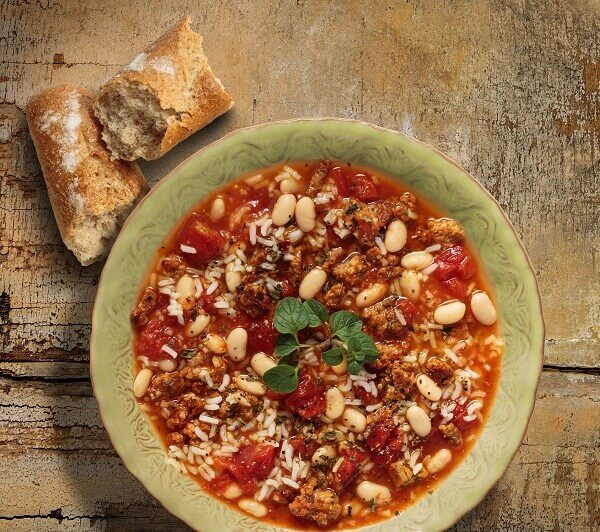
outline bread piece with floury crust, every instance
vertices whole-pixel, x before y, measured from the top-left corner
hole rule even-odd
[[[37,152],[55,217],[64,243],[76,256],[82,265],[88,265],[104,257],[108,252],[123,222],[139,199],[148,189],[146,180],[135,163],[113,160],[101,138],[101,127],[94,114],[95,96],[85,88],[75,85],[62,85],[44,91],[31,99],[27,105],[26,112],[29,129]]]
[[[150,160],[159,158],[178,143],[200,129],[231,108],[234,102],[213,72],[202,49],[202,37],[190,28],[190,17],[185,17],[139,55],[123,70],[104,84],[100,89],[96,113],[103,127],[103,138],[115,158],[131,161],[140,158]]]

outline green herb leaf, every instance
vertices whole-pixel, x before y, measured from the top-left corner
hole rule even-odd
[[[370,511],[373,512],[375,511],[376,505],[374,497],[373,499],[371,499],[369,503]]]
[[[275,347],[274,352],[276,356],[281,357],[285,357],[293,353],[299,347],[298,341],[294,335],[290,334],[280,334],[277,338]]]
[[[350,351],[362,353],[365,360],[368,358],[374,361],[378,356],[378,351],[373,339],[365,333],[361,331],[358,331],[351,336],[347,342],[349,352]]]
[[[190,348],[189,349],[185,349],[182,353],[182,356],[187,359],[191,359],[192,358],[196,355],[197,351],[196,349]]]
[[[348,361],[347,366],[348,372],[352,375],[357,375],[360,371],[362,367],[362,364],[353,359]]]
[[[285,364],[281,364],[270,369],[262,376],[265,383],[271,390],[282,393],[291,393],[298,387],[298,369],[292,366]]]
[[[378,353],[374,354],[370,353],[366,353],[364,359],[364,363],[369,364],[371,364],[376,361],[379,355]]]
[[[336,336],[343,341],[346,341],[357,332],[361,330],[362,326],[362,322],[356,314],[348,311],[339,311],[332,314],[330,318],[330,322],[332,331],[332,336]]]
[[[327,351],[322,354],[322,358],[324,362],[331,366],[334,366],[339,364],[343,361],[343,357],[344,349],[340,347],[336,347]]]
[[[327,320],[328,315],[328,311],[322,304],[315,300],[311,299],[303,302],[303,304],[307,311],[309,316],[309,327],[315,327],[323,323]]]
[[[299,331],[307,327],[309,322],[309,315],[307,310],[304,306],[298,299],[291,297],[286,297],[279,302],[276,308],[273,322],[276,329],[281,333],[289,333],[295,335]]]
[[[364,353],[360,351],[354,351],[352,355],[352,359],[356,361],[362,365],[363,362],[365,357]]]

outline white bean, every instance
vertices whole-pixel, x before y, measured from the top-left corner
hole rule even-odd
[[[196,288],[195,283],[193,278],[187,275],[184,275],[177,281],[175,289],[179,296],[177,301],[183,309],[190,309],[194,306],[195,300],[195,296]]]
[[[375,304],[383,299],[387,295],[388,289],[387,284],[377,283],[360,292],[356,297],[356,304],[359,308],[363,308],[368,307]]]
[[[329,445],[326,446],[320,447],[313,453],[311,461],[313,465],[320,466],[330,463],[337,455],[336,447]]]
[[[223,493],[223,496],[227,499],[231,500],[232,499],[236,499],[241,496],[243,492],[242,491],[239,485],[235,483],[232,483],[227,486]]]
[[[463,318],[466,310],[466,306],[462,301],[456,300],[451,300],[439,305],[434,312],[433,317],[436,322],[443,325],[450,325],[458,322]]]
[[[236,384],[239,389],[243,391],[251,394],[257,396],[263,396],[267,392],[267,388],[262,382],[257,380],[254,378],[247,375],[240,375],[234,378]]]
[[[136,375],[133,386],[133,389],[135,397],[140,398],[145,395],[149,385],[153,376],[152,370],[148,368],[144,368]]]
[[[292,194],[283,194],[276,201],[272,211],[272,224],[279,226],[284,226],[293,218],[296,205],[296,197]]]
[[[253,355],[251,359],[251,366],[256,373],[261,377],[270,369],[276,366],[277,364],[274,360],[263,352],[258,352]]]
[[[265,517],[268,512],[267,507],[263,504],[259,502],[248,498],[244,498],[246,499],[241,499],[238,503],[239,508],[255,517],[260,518]]]
[[[233,261],[227,264],[225,271],[225,280],[226,286],[229,292],[235,293],[237,288],[241,284],[242,278],[241,273],[237,271],[233,271]]]
[[[418,271],[423,269],[430,265],[433,261],[433,256],[429,253],[422,251],[418,251],[409,253],[403,257],[402,256],[401,263],[402,267],[409,269],[419,270]]]
[[[427,375],[423,374],[419,374],[416,379],[416,383],[420,393],[426,398],[431,401],[438,401],[442,395],[442,391],[440,387]]]
[[[240,391],[236,391],[228,395],[228,402],[230,402],[233,404],[239,404],[243,406],[244,407],[251,407],[250,403],[246,397]]]
[[[384,243],[385,247],[388,252],[397,252],[404,248],[407,241],[407,237],[408,235],[406,225],[400,220],[396,219],[389,224],[385,234]]]
[[[315,268],[307,273],[300,284],[299,293],[300,298],[307,300],[312,298],[317,295],[327,280],[327,273],[323,270],[319,268]]]
[[[284,178],[280,183],[280,189],[283,194],[291,193],[292,194],[296,194],[302,192],[303,188],[302,182],[294,178]]]
[[[246,356],[246,352],[248,336],[247,331],[241,327],[235,327],[229,334],[227,338],[227,351],[229,358],[236,362],[242,361]]]
[[[403,295],[410,299],[418,299],[421,289],[420,282],[418,277],[418,273],[414,270],[408,269],[402,272],[399,279],[399,284]]]
[[[426,465],[427,470],[431,473],[435,473],[445,468],[450,462],[452,458],[452,454],[450,450],[445,448],[439,450],[431,457]]]
[[[333,421],[339,418],[344,413],[345,405],[344,401],[344,397],[342,393],[336,386],[327,390],[326,395],[326,408],[325,413],[326,417]]]
[[[205,344],[208,349],[212,352],[218,354],[224,354],[227,350],[227,344],[223,337],[217,334],[212,333],[208,333],[205,340]]]
[[[407,409],[406,417],[411,427],[418,436],[423,437],[427,436],[431,431],[431,420],[425,411],[417,405],[412,405]]]
[[[187,324],[184,330],[185,335],[189,337],[195,337],[202,333],[206,328],[210,322],[210,316],[203,314],[199,314],[193,321]]]
[[[366,480],[358,483],[356,490],[357,495],[365,502],[370,504],[372,500],[376,505],[384,505],[392,500],[390,489],[385,486]]]
[[[342,421],[343,425],[347,427],[351,432],[357,433],[361,433],[365,430],[366,426],[366,417],[359,411],[355,409],[350,407],[345,407],[342,417]]]
[[[476,291],[471,297],[471,310],[475,318],[483,325],[491,325],[497,321],[497,312],[495,307],[488,294],[482,291]]]
[[[165,372],[170,372],[174,371],[177,367],[178,365],[177,361],[171,358],[167,358],[169,359],[163,359],[159,361],[158,365],[159,369]]]
[[[299,199],[296,205],[295,212],[296,223],[303,232],[309,232],[313,230],[316,224],[316,215],[314,201],[309,197],[306,196]]]
[[[211,206],[210,217],[212,221],[216,221],[223,217],[225,213],[225,203],[222,197],[218,197],[213,200],[213,202]]]

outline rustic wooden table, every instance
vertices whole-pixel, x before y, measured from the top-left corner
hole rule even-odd
[[[429,2],[299,1],[256,2],[116,1],[102,2],[5,0],[0,9],[0,530],[107,529],[177,530],[186,528],[159,506],[127,471],[112,449],[97,412],[88,377],[88,348],[91,309],[102,264],[82,269],[60,241],[24,118],[24,105],[33,93],[60,82],[75,82],[93,88],[133,58],[137,51],[188,11],[205,39],[205,52],[237,102],[235,109],[158,161],[141,165],[153,184],[192,152],[238,127],[285,118],[316,116],[352,117],[404,131],[443,150],[470,171],[494,195],[514,223],[530,255],[539,280],[547,328],[545,364],[534,413],[523,444],[504,477],[479,506],[459,522],[454,530],[592,530],[600,525],[600,43],[600,3],[596,0],[560,0],[544,3],[513,1]]]

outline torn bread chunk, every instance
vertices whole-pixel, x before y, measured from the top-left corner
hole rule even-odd
[[[95,97],[85,88],[74,85],[62,85],[43,92],[31,99],[26,108],[28,125],[38,156],[59,230],[65,244],[76,256],[82,265],[88,265],[106,256],[123,222],[139,198],[147,189],[146,181],[136,164],[112,159],[101,138],[101,127],[94,115]]]
[[[190,28],[190,18],[186,17],[172,28],[132,61],[128,66],[101,87],[95,112],[103,127],[103,138],[114,157],[130,161],[139,158],[150,160],[159,158],[178,143],[209,123],[232,107],[233,101],[211,69],[202,49],[202,37]]]

